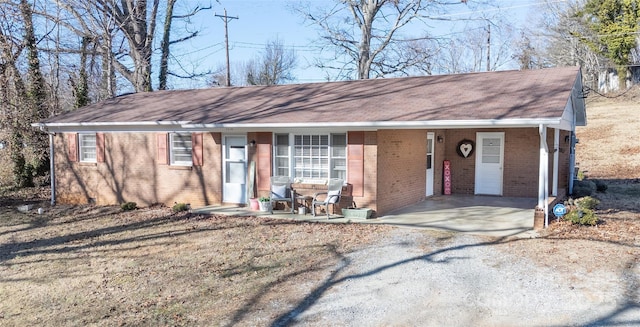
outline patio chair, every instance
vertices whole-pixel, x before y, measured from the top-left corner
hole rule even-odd
[[[271,208],[270,213],[273,214],[273,209],[274,205],[278,202],[288,202],[290,207],[290,212],[293,213],[294,209],[294,193],[291,187],[291,182],[288,176],[271,176],[271,186],[270,188],[271,192],[270,196]]]
[[[315,218],[316,212],[316,206],[320,207],[324,207],[327,215],[327,219],[329,219],[329,206],[333,206],[335,212],[335,204],[338,204],[340,201],[342,191],[343,181],[342,179],[330,179],[328,182],[328,187],[327,192],[320,192],[315,194],[312,201],[312,214]]]

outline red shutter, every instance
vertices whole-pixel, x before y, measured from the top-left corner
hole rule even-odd
[[[68,149],[68,158],[70,162],[77,162],[78,160],[78,134],[76,133],[69,133],[68,135],[67,133]]]
[[[101,163],[105,161],[105,150],[104,133],[96,133],[96,162]]]
[[[166,133],[161,133],[157,134],[157,163],[163,165],[169,164],[168,163],[168,134]]]
[[[192,162],[193,166],[202,166],[203,164],[203,133],[192,133]]]
[[[348,183],[353,186],[352,195],[355,196],[364,196],[364,132],[348,132],[348,139],[347,151],[348,163],[347,169],[348,177]]]

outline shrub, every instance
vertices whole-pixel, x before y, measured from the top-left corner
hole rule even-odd
[[[583,180],[579,181],[574,181],[573,191],[573,195],[578,198],[584,197],[587,196],[591,196],[596,191],[596,187],[595,183],[589,180]]]
[[[121,209],[124,211],[129,211],[137,209],[137,204],[134,202],[126,202],[121,204]]]
[[[260,203],[261,202],[269,202],[270,200],[270,198],[268,197],[263,197],[265,196],[259,198]]]
[[[189,209],[189,204],[183,203],[176,203],[172,208],[174,212],[179,212],[188,211]]]
[[[597,192],[600,192],[605,193],[608,188],[608,186],[604,181],[600,180],[594,180],[594,184],[595,182]]]
[[[599,200],[590,196],[586,196],[575,200],[576,205],[581,209],[586,209],[593,210],[600,202]]]
[[[571,221],[573,224],[588,225],[592,226],[597,224],[598,219],[593,210],[589,209],[575,208],[567,213],[563,218],[565,220]]]

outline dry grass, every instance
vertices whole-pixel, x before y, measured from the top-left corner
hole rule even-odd
[[[587,99],[587,127],[578,127],[577,136],[580,141],[576,148],[577,163],[588,179],[600,179],[608,185],[607,192],[594,194],[601,202],[596,211],[601,221],[594,227],[577,226],[562,221],[552,225],[548,231],[548,236],[554,238],[584,239],[595,240],[636,247],[640,244],[640,141],[638,134],[640,123],[640,115],[638,115],[638,104],[640,100],[640,86],[618,95],[611,95],[613,98],[603,98],[596,94]]]
[[[638,112],[638,103],[640,103],[640,87],[636,86],[632,90],[618,96],[611,95],[616,98],[606,99],[596,95],[590,96],[587,100],[587,120],[588,126],[577,128],[577,136],[580,141],[576,149],[578,165],[588,178],[625,179],[640,178],[640,138],[637,137],[640,124],[640,116]]]
[[[111,326],[168,325],[249,325],[269,321],[298,304],[341,260],[342,254],[369,243],[385,233],[387,227],[301,223],[270,219],[191,216],[187,214],[173,214],[169,208],[152,208],[123,213],[116,207],[48,207],[45,215],[4,211],[0,231],[0,324],[19,326],[35,325],[66,326],[107,325]]]

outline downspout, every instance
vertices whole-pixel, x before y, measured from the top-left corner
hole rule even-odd
[[[54,139],[55,133],[50,132],[46,130],[45,126],[43,124],[39,124],[40,131],[47,133],[49,136],[49,144],[50,152],[49,156],[50,164],[50,177],[51,199],[50,203],[52,207],[56,204],[55,181],[55,160],[54,143]]]
[[[548,159],[548,148],[546,140],[547,134],[547,130],[544,124],[539,124],[540,146],[539,171],[539,179],[538,186],[539,184],[538,197],[538,208],[544,208],[545,223],[544,225],[546,229],[548,226]]]
[[[54,139],[55,133],[48,133],[49,137],[50,147],[50,177],[51,199],[51,203],[50,201],[51,206],[55,206],[56,202],[55,173],[55,162],[54,143]]]

